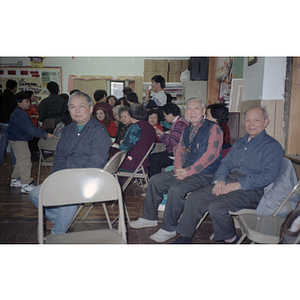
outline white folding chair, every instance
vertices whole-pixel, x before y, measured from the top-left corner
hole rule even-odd
[[[107,163],[103,169],[104,170],[115,176],[115,177],[118,181],[118,178],[116,174],[119,169],[120,166],[124,160],[126,156],[127,153],[124,149],[123,151],[117,152]],[[110,220],[109,214],[105,203],[102,203],[103,208],[108,222],[110,228],[112,228],[112,224],[116,221],[117,217],[112,223]],[[84,222],[87,216],[94,207],[95,203],[93,203],[88,210],[82,219]],[[78,214],[83,206],[81,206],[79,210],[74,217],[74,220]]]
[[[54,152],[56,151],[57,144],[59,140],[60,139],[55,137],[51,139],[41,139],[38,141],[39,155],[38,175],[37,181],[37,185],[39,185],[41,169],[42,165],[46,169],[47,175],[49,175],[51,170],[51,167],[53,167],[54,156]],[[46,151],[50,151],[50,155],[46,158],[45,153]],[[49,171],[48,169],[49,166]]]
[[[112,175],[106,171],[95,168],[82,168],[80,169],[66,169],[55,172],[46,178],[40,189],[38,211],[38,237],[39,243],[51,243],[76,244],[87,243],[94,244],[99,243],[103,244],[110,243],[127,243],[123,201],[121,188],[117,179]],[[88,231],[75,232],[48,236],[44,239],[43,212],[44,207],[58,206],[75,204],[113,201],[118,200],[119,214],[119,218],[118,229],[103,229]]]
[[[271,215],[260,215],[255,213],[255,210],[241,210],[237,212],[229,212],[238,222],[242,231],[242,235],[238,242],[238,244],[242,243],[247,236],[253,243],[275,244],[279,242],[280,234],[280,230],[281,226],[286,219],[282,217],[278,217],[278,215],[283,209],[286,205],[289,207],[289,211],[291,211],[289,201],[296,192],[300,196],[300,180],[297,183],[274,213],[270,216]]]
[[[117,176],[122,177],[127,177],[127,179],[123,185],[122,186],[122,190],[125,191],[125,190],[128,186],[133,178],[136,178],[140,187],[144,190],[142,191],[145,192],[145,190],[143,180],[145,181],[145,184],[148,184],[149,180],[147,170],[144,169],[143,164],[143,163],[145,160],[149,155],[154,146],[155,142],[153,143],[152,143],[148,150],[145,154],[143,158],[140,162],[136,169],[132,172],[119,171],[117,174]]]

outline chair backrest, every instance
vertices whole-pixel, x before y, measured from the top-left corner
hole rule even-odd
[[[59,138],[53,137],[55,138],[47,139],[40,139],[38,142],[38,148],[41,150],[56,151],[57,143],[58,145]]]
[[[44,206],[55,206],[84,203],[97,202],[101,202],[118,199],[121,193],[118,193],[120,189],[119,183],[109,172],[96,168],[79,168],[75,169],[66,169],[55,172],[46,178],[40,189],[39,199]]]
[[[120,166],[125,158],[127,153],[124,149],[123,151],[118,152],[112,157],[111,158],[107,163],[103,169],[111,174],[115,174],[118,170]]]
[[[142,165],[147,157],[148,157],[155,144],[155,142],[153,142],[146,153],[145,154],[142,160],[141,160],[134,173],[139,173],[137,172],[142,171],[143,173],[147,170],[144,170],[143,165]]]
[[[272,215],[281,217],[285,217],[296,205],[298,201],[297,195],[291,195],[287,200],[288,193],[296,186],[298,179],[292,163],[290,160],[284,157],[281,168],[277,176],[276,180],[264,188],[264,194],[262,197],[256,210],[256,214],[265,215]]]
[[[38,233],[39,237],[39,241],[43,240],[43,228],[42,224],[43,216],[43,206],[58,206],[74,204],[110,201],[118,200],[119,212],[119,230],[126,239],[125,234],[126,231],[125,224],[122,193],[119,183],[113,175],[106,171],[96,168],[79,168],[77,169],[65,169],[56,172],[47,177],[41,186],[39,194],[38,214],[39,226]]]

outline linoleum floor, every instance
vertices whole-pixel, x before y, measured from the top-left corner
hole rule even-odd
[[[12,166],[9,154],[5,154],[4,161],[8,164],[0,166],[0,244],[34,244],[38,243],[37,236],[37,209],[26,194],[21,194],[20,188],[10,188],[10,181],[12,170]],[[90,205],[85,205],[72,226],[68,231],[76,231],[101,228],[106,228],[107,224],[104,212],[101,204],[95,206],[84,222],[81,220]],[[144,199],[141,195],[144,191],[134,183],[131,183],[125,192],[123,197],[131,220],[135,220],[142,215]],[[150,239],[150,235],[157,231],[161,225],[163,213],[159,211],[159,224],[157,227],[141,229],[132,229],[127,225],[127,239],[129,244],[158,244]],[[208,216],[204,222],[195,233],[192,240],[194,244],[220,244],[210,239],[213,230],[210,217]],[[38,164],[38,160],[33,160],[32,175],[36,183],[37,182]],[[108,204],[108,212],[113,220],[117,215],[117,204],[113,207]],[[45,168],[42,168],[42,181],[47,175]],[[172,243],[177,237],[177,236],[164,243],[167,244]],[[47,229],[46,234],[51,232]],[[117,223],[113,225],[116,227]]]

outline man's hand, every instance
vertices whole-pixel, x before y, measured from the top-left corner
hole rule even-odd
[[[51,139],[54,138],[54,135],[50,133],[48,133],[47,139]]]
[[[212,193],[218,196],[222,194],[227,194],[233,191],[238,190],[240,189],[240,185],[239,182],[231,183],[226,184],[224,181],[218,181],[218,182],[213,188]]]
[[[218,195],[223,194],[223,191],[226,184],[225,181],[220,180],[216,183],[218,184],[215,184],[212,190],[213,191],[211,192],[217,196],[220,196]]]
[[[175,173],[175,177],[180,180],[182,180],[186,178],[187,176],[188,178],[188,175],[186,169],[176,169],[174,173]]]

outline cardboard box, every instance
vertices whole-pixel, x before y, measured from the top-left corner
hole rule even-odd
[[[168,74],[168,82],[180,82],[180,79],[181,71],[169,71]]]
[[[181,65],[181,70],[182,72],[186,70],[188,70],[189,61],[187,60],[182,60]]]
[[[165,82],[168,82],[168,71],[162,71],[158,72],[158,70],[155,75],[161,75],[163,78],[164,76]]]
[[[151,78],[156,75],[157,75],[157,72],[155,71],[144,71],[143,81],[146,82],[151,82]]]
[[[169,70],[169,61],[167,60],[157,60],[156,63],[156,70],[158,73],[164,71],[164,72],[168,72]]]
[[[169,67],[169,71],[175,72],[176,71],[181,71],[182,67],[181,66],[181,60],[170,60]]]
[[[156,71],[157,67],[156,62],[156,60],[151,60],[145,59],[144,62],[144,71],[147,72],[152,71]]]

